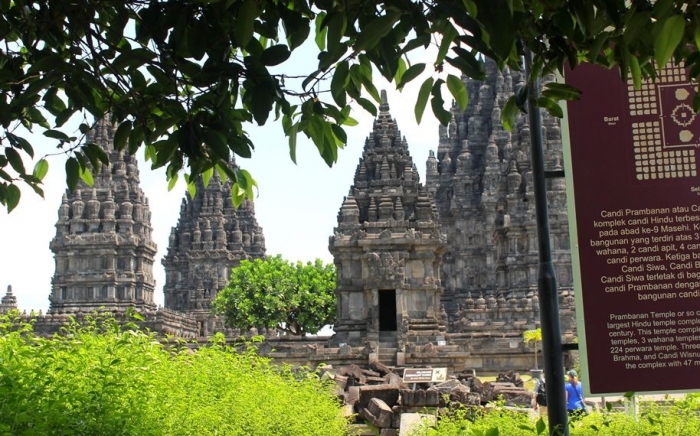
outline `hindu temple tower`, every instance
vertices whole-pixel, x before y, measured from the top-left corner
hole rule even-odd
[[[232,180],[223,181],[216,170],[206,186],[202,175],[195,181],[196,191],[194,198],[187,192],[182,201],[178,223],[171,231],[168,250],[162,261],[166,275],[164,290],[165,308],[194,314],[203,336],[223,328],[222,322],[211,315],[211,302],[222,288],[227,285],[232,268],[239,265],[242,260],[251,260],[265,257],[265,241],[262,229],[257,222],[253,203],[247,199],[236,210],[231,201]],[[233,160],[229,165],[235,167]]]
[[[55,236],[49,246],[55,257],[55,273],[52,280],[49,313],[90,312],[103,307],[109,310],[133,307],[137,310],[155,309],[153,268],[156,246],[152,238],[151,215],[148,201],[139,185],[139,172],[135,158],[125,151],[116,150],[113,143],[115,128],[108,119],[97,120],[95,127],[88,135],[88,141],[99,145],[109,156],[110,165],[102,165],[94,174],[94,184],[91,188],[81,181],[73,192],[65,192],[59,209]]]
[[[344,200],[338,215],[338,224],[329,243],[329,249],[334,258],[337,271],[337,321],[334,327],[336,334],[334,340],[351,345],[361,344],[363,340],[388,342],[409,341],[417,343],[434,341],[445,329],[441,319],[440,302],[442,291],[440,276],[442,255],[445,249],[445,240],[440,228],[437,212],[430,193],[420,182],[418,173],[409,153],[407,144],[390,112],[386,94],[382,91],[382,102],[371,133],[365,142],[364,150],[348,195]]]

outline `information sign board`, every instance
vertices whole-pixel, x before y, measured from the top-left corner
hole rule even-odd
[[[576,294],[579,342],[581,351],[584,389],[589,394],[666,391],[700,389],[700,222],[700,179],[698,175],[700,135],[700,118],[691,108],[698,84],[687,83],[685,67],[671,65],[659,73],[655,82],[644,81],[640,89],[621,81],[618,70],[607,70],[587,63],[565,73],[566,82],[582,90],[582,100],[568,103],[563,124],[569,138],[565,143],[570,225]]]
[[[420,383],[443,382],[447,379],[447,368],[404,368],[403,381],[406,383]]]

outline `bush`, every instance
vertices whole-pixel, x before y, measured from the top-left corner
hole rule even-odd
[[[675,436],[700,434],[700,419],[696,412],[700,407],[700,394],[688,394],[684,400],[676,401],[662,407],[654,403],[643,403],[639,406],[642,411],[637,419],[633,416],[617,412],[593,413],[569,423],[570,436],[618,436],[657,435]],[[498,405],[490,410],[476,412],[460,407],[441,417],[435,429],[425,426],[411,436],[496,436],[500,435],[517,436],[547,435],[546,422],[527,413],[508,410]]]
[[[4,316],[0,318],[0,434],[25,435],[281,435],[343,435],[347,426],[330,388],[313,376],[295,378],[289,368],[279,368],[252,352],[238,353],[220,343],[193,351],[185,347],[165,347],[151,334],[117,325],[112,319],[98,317],[86,326],[71,325],[60,335],[45,339],[34,335],[29,325],[20,325],[12,317]]]

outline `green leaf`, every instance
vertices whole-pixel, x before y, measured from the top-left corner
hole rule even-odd
[[[334,136],[338,139],[339,143],[338,142],[338,147],[343,148],[344,146],[347,142],[347,135],[343,129],[342,128],[342,127],[336,124],[332,124],[331,127],[332,132]]]
[[[263,65],[269,66],[273,66],[278,65],[286,61],[290,57],[291,53],[288,47],[282,44],[277,44],[279,45],[274,45],[264,50],[260,56],[260,60]]]
[[[345,87],[349,79],[348,70],[349,72],[349,65],[347,61],[343,61],[338,63],[331,82],[331,93],[334,100],[341,107],[346,105],[346,96]]]
[[[413,65],[406,70],[403,74],[397,86],[398,89],[402,89],[405,85],[421,74],[422,74],[425,69],[426,65],[425,63],[419,63],[414,65]]]
[[[129,120],[125,120],[120,124],[115,133],[114,138],[114,145],[115,149],[119,151],[123,150],[126,146],[127,140],[130,135],[132,127],[132,122]]]
[[[542,434],[544,433],[546,429],[546,425],[543,418],[540,418],[536,423],[536,430],[538,435]]]
[[[468,93],[466,87],[460,78],[456,76],[449,74],[446,81],[448,89],[454,98],[458,105],[462,111],[466,110],[468,104],[469,98]]]
[[[414,110],[415,115],[417,123],[420,124],[431,91],[434,81],[433,77],[428,77],[423,83],[419,91],[418,96]]]
[[[546,108],[549,113],[553,116],[559,118],[563,118],[563,110],[555,101],[550,99],[546,97],[540,97],[537,101],[538,107]]]
[[[343,120],[342,125],[351,126],[356,126],[359,124],[358,121],[350,117],[346,117],[344,121]]]
[[[656,36],[654,42],[654,55],[656,62],[657,71],[663,69],[671,58],[675,50],[683,38],[685,27],[685,20],[683,16],[677,14],[669,17],[661,23],[656,23],[657,26],[662,25],[661,30]]]
[[[485,79],[485,75],[484,64],[475,57],[474,53],[459,47],[454,47],[453,50],[457,55],[456,57],[447,58],[447,62],[460,70],[464,74],[469,77],[479,80]]]
[[[364,98],[360,98],[356,99],[356,101],[359,105],[363,107],[364,109],[375,117],[377,116],[377,109],[375,105],[370,101]]]
[[[66,172],[66,179],[68,188],[72,191],[74,191],[77,185],[80,175],[80,165],[78,161],[75,157],[71,157],[67,159],[65,166]]]
[[[327,15],[325,12],[320,12],[316,17],[315,22],[315,26],[316,32],[315,41],[317,46],[320,51],[325,51],[325,44],[327,31],[327,27],[323,26],[322,28],[322,24],[325,19]]]
[[[187,190],[189,194],[191,199],[194,199],[196,195],[197,192],[195,184],[192,182],[188,182],[187,185]]]
[[[518,115],[519,111],[516,102],[515,96],[510,96],[506,101],[503,108],[501,112],[501,122],[505,130],[512,132],[515,124],[515,120]]]
[[[213,175],[214,171],[212,167],[202,172],[202,174],[201,174],[204,187],[207,188],[209,184],[210,180]]]
[[[15,171],[20,174],[25,174],[25,169],[20,155],[14,148],[10,147],[5,147],[5,154],[10,164]]]
[[[30,143],[24,138],[16,135],[9,132],[6,132],[7,137],[13,147],[21,149],[27,153],[30,157],[34,157],[34,152],[32,147]],[[75,138],[70,138],[73,139]]]
[[[255,19],[256,19],[258,12],[255,0],[243,0],[241,5],[235,18],[234,35],[240,47],[245,48],[251,40],[253,36]]]
[[[381,98],[380,94],[374,85],[372,81],[371,77],[364,74],[361,74],[360,78],[363,86],[372,97],[379,103],[381,103]]]
[[[400,83],[404,74],[406,71],[406,63],[403,58],[399,58],[398,61],[398,67],[393,80],[394,80],[395,83]]]
[[[213,129],[207,129],[204,134],[204,139],[206,144],[210,149],[213,155],[225,162],[229,161],[230,155],[229,146],[227,145],[225,136],[219,132]]]
[[[47,160],[42,158],[36,163],[33,171],[33,175],[40,180],[43,180],[47,173],[49,168],[49,164],[48,164]]]
[[[561,83],[554,82],[550,82],[545,85],[545,90],[541,93],[548,97],[557,100],[561,99],[569,101],[575,100],[579,100],[581,97],[581,91],[574,87],[570,85]]]
[[[80,179],[87,185],[91,187],[94,185],[94,180],[92,172],[89,167],[86,167],[81,169],[80,174]]]
[[[394,25],[398,20],[401,14],[399,11],[387,11],[386,15],[376,18],[375,18],[366,25],[362,29],[355,42],[354,47],[356,52],[366,51],[375,47],[379,41],[389,33]]]
[[[44,131],[43,135],[49,138],[53,138],[65,142],[69,141],[69,136],[64,133],[60,131],[56,130],[47,130],[45,131]]]
[[[435,61],[436,64],[440,64],[443,62],[448,51],[453,42],[458,35],[458,33],[454,26],[451,23],[447,22],[445,27],[442,33],[442,38],[438,54]]]
[[[440,121],[442,125],[447,125],[453,117],[452,113],[444,108],[444,101],[441,94],[441,87],[444,82],[442,79],[438,79],[433,86],[432,91],[431,106],[433,113],[436,117]]]
[[[297,165],[296,156],[297,139],[298,129],[298,124],[292,125],[287,134],[289,137],[289,147],[290,159]]]
[[[636,56],[630,56],[630,69],[635,89],[641,89],[641,71],[640,66],[638,60]]]
[[[17,186],[13,184],[8,184],[4,191],[5,202],[7,206],[8,213],[12,211],[18,204],[21,196],[21,192]]]
[[[170,178],[168,182],[168,188],[167,188],[169,192],[174,188],[177,182],[179,177],[177,173],[175,173]]]

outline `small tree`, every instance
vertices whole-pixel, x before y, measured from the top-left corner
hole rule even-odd
[[[240,265],[232,270],[230,282],[218,295],[214,302],[214,312],[223,315],[227,326],[244,329],[255,327],[277,328],[294,335],[303,336],[307,333],[316,333],[324,326],[333,323],[336,315],[336,304],[335,293],[336,275],[334,265],[324,265],[320,259],[304,264],[300,262],[292,264],[278,255],[264,260],[242,261]]]
[[[530,342],[534,342],[534,347],[535,365],[534,369],[538,371],[538,364],[537,353],[538,345],[542,340],[542,333],[541,328],[538,328],[534,330],[528,330],[523,333],[524,341],[527,346]]]

